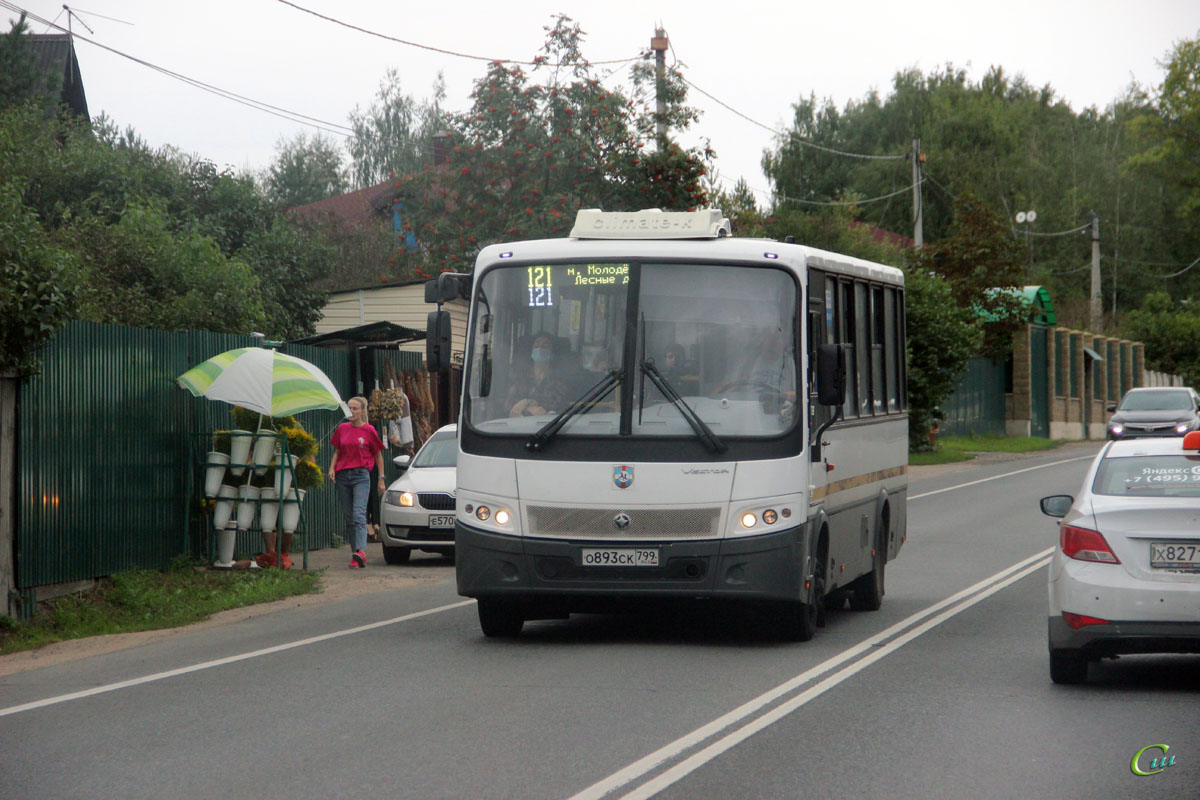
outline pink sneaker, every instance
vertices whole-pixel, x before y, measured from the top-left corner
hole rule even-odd
[[[349,566],[352,568],[365,568],[366,565],[365,560],[365,554],[363,550],[353,552],[352,556],[352,560]]]

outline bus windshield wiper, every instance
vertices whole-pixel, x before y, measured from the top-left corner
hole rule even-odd
[[[714,432],[707,425],[683,399],[669,382],[658,370],[651,359],[642,363],[642,371],[677,409],[692,428],[702,443],[713,452],[722,453],[729,448],[720,437]]]
[[[622,377],[622,369],[613,369],[608,371],[605,377],[568,406],[553,419],[544,425],[527,440],[526,448],[531,451],[538,451],[554,437],[571,418],[592,408],[620,382]]]

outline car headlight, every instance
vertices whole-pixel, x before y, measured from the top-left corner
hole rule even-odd
[[[414,496],[412,492],[390,490],[385,493],[383,500],[385,504],[404,507],[414,507]]]
[[[1115,435],[1120,435],[1124,431],[1123,425],[1114,423],[1110,425],[1110,431]]]
[[[1187,432],[1192,429],[1191,423],[1185,422],[1178,424],[1175,428],[1175,432],[1182,434]]]

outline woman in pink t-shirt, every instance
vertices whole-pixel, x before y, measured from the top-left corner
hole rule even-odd
[[[367,423],[367,400],[362,397],[353,397],[347,402],[352,418],[336,427],[331,439],[334,450],[328,473],[336,485],[345,521],[346,537],[352,552],[351,568],[365,568],[365,548],[367,540],[366,511],[370,490],[370,470],[373,464],[377,468],[380,495],[386,490],[382,453],[384,446],[376,430]]]

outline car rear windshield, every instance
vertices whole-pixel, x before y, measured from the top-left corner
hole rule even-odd
[[[457,454],[457,440],[454,433],[436,434],[428,440],[417,455],[413,463],[413,467],[455,467]]]
[[[1200,497],[1200,456],[1181,455],[1141,456],[1107,458],[1102,461],[1095,478],[1092,489],[1093,493],[1105,495],[1134,496]]]
[[[1188,410],[1194,407],[1190,394],[1185,391],[1150,391],[1148,392],[1132,392],[1126,395],[1120,406],[1120,410],[1137,411],[1169,411]]]

